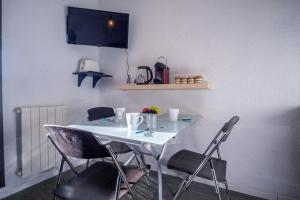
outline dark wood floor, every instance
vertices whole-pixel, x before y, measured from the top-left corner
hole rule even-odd
[[[53,197],[51,193],[54,187],[55,183],[56,177],[54,177],[20,192],[13,195],[4,199],[5,200],[53,200]],[[181,198],[183,200],[218,200],[216,195],[213,187],[199,183],[193,183],[187,191]],[[134,186],[134,190],[138,199],[145,200],[152,200],[157,199],[157,184],[156,173],[152,172],[149,178],[150,184],[150,188],[146,185],[143,179],[138,182],[138,184]],[[180,181],[177,177],[167,176],[163,176],[164,186],[163,190],[164,194],[164,199],[172,199],[172,194],[176,189]],[[231,192],[231,200],[262,200],[259,198],[250,196],[235,192]],[[66,180],[72,176],[72,172],[67,172],[62,176],[62,181]],[[122,200],[130,200],[132,199],[130,195],[127,195],[122,198]],[[225,195],[225,191],[222,189],[223,199],[227,199]]]

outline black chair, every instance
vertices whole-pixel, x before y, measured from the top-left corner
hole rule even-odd
[[[91,121],[98,120],[103,118],[107,118],[115,116],[114,110],[110,107],[94,107],[96,108],[92,108],[87,111],[88,113],[88,120]]]
[[[104,145],[96,139],[92,133],[80,130],[59,126],[50,126],[45,126],[48,133],[48,138],[53,144],[62,156],[58,177],[57,178],[56,187],[53,192],[55,200],[57,197],[65,200],[75,200],[114,199],[116,200],[120,198],[129,191],[134,200],[135,196],[131,188],[130,184],[136,183],[144,175],[142,171],[137,168],[121,166],[119,164],[110,145]],[[69,157],[84,159],[94,159],[98,158],[111,157],[113,161],[112,163],[104,162],[100,161],[93,164],[80,173],[76,170],[68,158]],[[65,161],[68,164],[75,175],[72,179],[62,184],[60,182]],[[125,190],[120,188],[121,182],[125,184],[126,188]]]
[[[88,120],[91,121],[97,120],[105,118],[114,117],[115,115],[114,111],[112,108],[108,107],[94,107],[96,108],[92,108],[87,111],[88,113]],[[112,141],[110,144],[113,150],[116,154],[122,154],[131,152],[132,150],[127,144],[119,142]]]
[[[230,199],[230,195],[227,182],[226,175],[226,168],[227,164],[226,161],[221,159],[220,151],[219,148],[220,144],[226,141],[231,131],[234,126],[239,120],[239,116],[234,116],[225,124],[212,141],[207,148],[203,154],[198,153],[187,150],[182,150],[173,155],[168,161],[167,166],[170,169],[176,170],[187,174],[186,178],[183,180],[175,194],[174,200],[178,199],[183,192],[189,187],[193,180],[196,176],[210,180],[215,181],[215,187],[219,200],[221,200],[221,197],[218,183],[224,183],[226,190],[228,199]],[[211,157],[217,151],[218,158]]]

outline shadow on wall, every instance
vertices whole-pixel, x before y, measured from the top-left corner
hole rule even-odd
[[[281,172],[285,174],[285,180],[281,180],[282,184],[280,190],[279,197],[280,199],[282,194],[285,196],[281,198],[290,197],[292,199],[300,199],[300,106],[290,110],[279,116],[274,122],[274,124],[287,126],[287,132],[282,132],[282,135],[281,139],[286,141],[281,141],[279,146],[276,147],[284,153],[276,158],[279,165],[285,169]]]
[[[300,107],[295,108],[297,109],[290,111],[292,112],[291,115],[292,115],[290,125],[290,131],[289,135],[291,136],[291,141],[290,150],[291,160],[290,166],[294,167],[293,168],[292,171],[295,172],[294,176],[297,181],[296,185],[295,186],[296,192],[297,190],[299,194],[297,194],[300,198]]]

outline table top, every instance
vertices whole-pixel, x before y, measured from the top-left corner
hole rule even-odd
[[[92,121],[83,120],[75,123],[69,126],[69,127],[78,129],[90,132],[101,138],[110,140],[123,142],[135,144],[147,143],[159,145],[163,145],[182,131],[195,123],[201,118],[200,116],[184,115],[180,115],[178,121],[174,122],[170,122],[168,115],[159,115],[157,121],[157,126],[156,130],[152,132],[146,131],[146,125],[145,120],[140,126],[138,130],[133,132],[129,132],[126,125],[125,121],[116,120],[115,117]]]

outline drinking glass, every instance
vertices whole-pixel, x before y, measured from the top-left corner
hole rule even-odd
[[[124,127],[125,125],[125,116],[126,108],[115,108],[114,110],[115,114],[116,118],[115,116],[116,127]]]
[[[115,114],[118,120],[123,120],[125,115],[126,109],[127,108],[115,108]]]
[[[155,114],[146,114],[146,119],[147,129],[151,130],[149,131],[154,131],[156,130],[157,120],[157,115]]]

